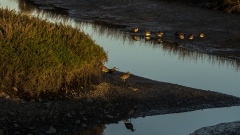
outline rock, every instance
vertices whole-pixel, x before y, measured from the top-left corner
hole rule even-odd
[[[2,117],[1,116],[0,121],[5,121],[7,118],[6,117]]]
[[[84,112],[80,111],[80,115],[84,115]]]
[[[76,120],[75,122],[76,124],[80,124],[82,122],[80,120]]]
[[[35,100],[33,99],[29,100],[32,102],[35,102]]]
[[[87,126],[84,122],[82,125],[83,128],[87,127]]]
[[[109,118],[114,118],[114,117],[110,115],[105,115]]]
[[[189,134],[190,135],[217,135],[221,134],[222,135],[239,135],[240,127],[240,121],[234,121],[236,122],[222,123],[215,125],[201,128],[197,130],[193,133]]]
[[[13,126],[16,128],[20,126],[19,125],[15,123]]]
[[[16,116],[16,113],[14,112],[8,112],[8,115],[12,117]]]
[[[87,102],[92,102],[92,99],[91,98],[87,98]]]
[[[133,114],[135,110],[133,108],[129,110],[128,115],[132,115]]]
[[[21,134],[21,132],[20,131],[16,131],[13,133],[17,134]]]
[[[138,89],[139,88],[130,87],[128,88],[134,91],[137,91]]]
[[[16,131],[15,130],[14,134],[20,134],[22,132]]]
[[[49,109],[50,108],[52,103],[48,102],[49,103],[45,103],[44,106],[45,108]]]
[[[56,129],[52,126],[50,126],[49,130],[46,131],[47,134],[52,134],[56,133]]]
[[[69,113],[67,113],[66,116],[70,118],[73,116]]]
[[[87,118],[85,117],[82,119],[85,121],[87,121]]]
[[[0,135],[4,135],[4,131],[2,130],[0,130]]]

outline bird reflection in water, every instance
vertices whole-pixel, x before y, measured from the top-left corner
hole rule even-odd
[[[132,131],[133,132],[136,130],[133,128],[133,124],[131,122],[131,118],[129,119],[123,120],[124,123],[126,128]]]

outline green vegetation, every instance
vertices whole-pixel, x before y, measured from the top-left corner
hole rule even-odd
[[[23,93],[33,97],[38,96],[43,93],[47,93],[58,92],[62,87],[69,86],[83,86],[91,82],[91,77],[100,77],[101,73],[101,67],[102,63],[107,61],[107,55],[105,51],[92,40],[89,36],[77,29],[72,28],[71,26],[67,26],[62,23],[56,24],[45,21],[35,17],[31,17],[30,15],[19,13],[13,10],[3,9],[3,7],[0,11],[0,64],[0,85],[1,91],[4,91],[8,93],[13,89],[19,93]]]

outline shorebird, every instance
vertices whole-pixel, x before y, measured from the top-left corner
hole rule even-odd
[[[181,32],[176,31],[174,34],[175,36],[179,36]]]
[[[120,74],[120,78],[125,82],[125,81],[128,77],[129,79],[130,73],[129,71],[125,73],[121,75]]]
[[[108,73],[113,74],[116,70],[118,68],[114,67],[111,69],[107,69],[109,70]]]
[[[145,34],[145,36],[150,36],[151,34],[151,32],[150,31],[146,31]]]
[[[162,37],[164,34],[164,32],[159,31],[157,34],[158,37]]]
[[[102,72],[107,73],[109,72],[109,70],[106,66],[102,66]]]
[[[193,34],[191,34],[187,37],[191,40],[193,40]]]
[[[135,33],[137,33],[139,29],[138,28],[134,28],[133,31]]]
[[[185,37],[186,36],[182,33],[179,33],[179,37],[180,39],[184,39]]]
[[[199,35],[200,38],[204,38],[204,33],[202,32],[200,32]]]
[[[102,66],[102,72],[107,73],[113,74],[115,72],[117,68],[115,67],[111,68],[113,69],[109,69],[105,66]]]

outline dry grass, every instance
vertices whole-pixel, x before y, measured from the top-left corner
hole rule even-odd
[[[181,3],[192,5],[195,5],[208,8],[211,9],[224,11],[228,13],[240,13],[240,0],[182,0],[178,1],[174,0],[167,0],[168,2]]]
[[[51,23],[29,15],[18,13],[12,10],[4,9],[0,9],[0,58],[0,86],[2,90],[9,91],[9,88],[15,87],[20,92],[28,93],[31,96],[37,96],[42,93],[53,92],[59,91],[62,86],[70,85],[74,83],[75,86],[81,86],[90,82],[92,76],[96,76],[100,77],[102,71],[100,71],[102,63],[107,61],[107,53],[99,46],[87,35],[78,29],[74,29],[70,26],[67,26],[62,23],[57,24]]]
[[[229,13],[240,13],[240,0],[224,0],[224,5],[226,6],[225,11]]]

